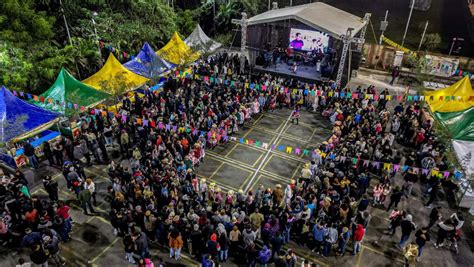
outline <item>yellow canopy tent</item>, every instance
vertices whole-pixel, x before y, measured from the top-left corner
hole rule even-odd
[[[429,91],[425,92],[425,98],[430,107],[432,112],[455,112],[465,110],[473,106],[474,106],[474,101],[469,101],[470,97],[474,96],[474,92],[473,90],[468,76],[465,76],[464,78],[447,88],[435,91]],[[452,98],[451,97],[455,97],[454,101],[450,100],[446,102],[446,97]],[[461,101],[457,98],[462,97]],[[431,96],[434,98],[431,101]],[[442,99],[439,98],[442,97]]]
[[[162,48],[155,53],[159,56],[167,61],[177,65],[181,65],[187,63],[194,62],[199,58],[200,54],[194,51],[188,46],[184,42],[180,37],[177,32],[175,32],[169,42]]]
[[[107,91],[105,92],[113,93],[113,89],[112,91],[111,88],[126,85],[128,90],[135,89],[143,84],[149,80],[142,76],[136,74],[132,72],[123,66],[115,57],[111,52],[105,64],[99,71],[88,78],[82,81],[83,83],[93,87],[97,89]]]

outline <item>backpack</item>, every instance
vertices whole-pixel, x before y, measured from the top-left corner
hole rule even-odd
[[[259,252],[258,259],[259,263],[264,264],[269,262],[271,255],[271,254],[270,250],[266,249],[268,250],[262,250]]]

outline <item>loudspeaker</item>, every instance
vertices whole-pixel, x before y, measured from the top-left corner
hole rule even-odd
[[[351,66],[351,70],[358,70],[360,66],[362,58],[362,52],[356,51],[352,51]]]

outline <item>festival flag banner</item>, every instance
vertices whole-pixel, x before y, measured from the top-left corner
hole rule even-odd
[[[398,172],[399,168],[400,170],[400,165],[398,164],[394,164],[393,166],[394,172]]]
[[[424,175],[428,175],[428,171],[430,170],[423,168],[422,169],[422,174]]]
[[[298,155],[302,154],[301,153],[301,149],[300,148],[296,148],[295,150],[295,154]]]

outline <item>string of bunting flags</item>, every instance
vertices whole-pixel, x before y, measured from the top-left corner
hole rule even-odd
[[[317,85],[309,83],[302,82],[304,89],[294,89],[281,85],[267,82],[262,84],[236,81],[224,79],[212,76],[202,76],[198,74],[194,74],[194,79],[204,81],[210,84],[221,84],[233,86],[238,86],[243,84],[245,89],[250,89],[263,92],[264,91],[276,89],[281,92],[307,95],[318,96],[353,99],[369,99],[377,101],[384,99],[388,101],[394,100],[399,102],[408,101],[420,101],[418,102],[427,101],[474,101],[474,95],[468,97],[466,96],[450,96],[452,95],[441,96],[435,99],[433,96],[428,96],[416,94],[412,95],[412,94],[405,95],[405,94],[396,95],[382,94],[367,94],[352,92],[341,92],[333,88],[329,91],[317,89]],[[191,74],[176,70],[175,77],[187,78],[191,78]]]
[[[470,96],[440,96],[435,100],[433,96],[415,95],[396,95],[374,94],[366,94],[351,92],[340,92],[336,90],[332,90],[328,91],[317,89],[315,84],[305,83],[304,84],[305,89],[291,89],[282,85],[265,83],[265,84],[242,82],[238,81],[224,79],[211,76],[201,76],[195,73],[194,79],[204,81],[213,84],[221,84],[233,86],[238,86],[243,84],[246,89],[256,90],[261,92],[269,90],[273,88],[285,93],[301,94],[305,95],[318,96],[353,99],[370,99],[376,101],[383,99],[388,101],[395,100],[400,102],[409,101],[419,102],[426,101],[474,101],[474,95]],[[14,95],[21,98],[38,102],[44,103],[46,102],[52,105],[61,106],[70,109],[85,111],[86,107],[75,103],[67,102],[60,102],[53,99],[19,91],[11,90]],[[189,78],[192,76],[188,72],[176,71],[175,77]]]
[[[311,155],[314,158],[314,153],[318,153],[323,160],[338,161],[344,163],[351,161],[353,165],[360,166],[360,164],[364,167],[371,167],[378,170],[381,168],[386,171],[393,172],[405,172],[411,169],[415,174],[430,175],[440,178],[448,178],[452,175],[455,177],[462,175],[459,171],[449,172],[451,171],[442,171],[432,168],[430,169],[426,168],[414,167],[406,165],[396,164],[386,162],[367,160],[356,157],[338,156],[333,152],[324,152],[317,149],[312,150],[295,147],[271,144],[254,140],[234,137],[230,137],[231,141],[239,142],[243,144],[252,145],[265,149],[275,150],[286,153],[299,156],[300,155],[307,156]]]
[[[218,142],[223,141],[229,141],[239,142],[243,144],[252,145],[265,149],[275,150],[289,154],[299,156],[311,156],[312,158],[314,153],[318,153],[323,160],[327,160],[338,161],[343,163],[351,161],[353,165],[374,168],[378,170],[381,168],[384,170],[392,172],[405,172],[411,169],[415,174],[430,175],[440,178],[448,178],[452,175],[456,177],[462,174],[457,171],[452,172],[448,171],[440,171],[436,169],[423,168],[385,162],[362,159],[359,157],[355,157],[339,156],[335,153],[331,151],[324,152],[317,149],[311,149],[288,146],[271,144],[251,139],[228,136],[225,130],[218,131],[204,131],[191,127],[179,127],[175,125],[167,124],[143,118],[135,118],[135,123],[144,126],[176,133],[184,133],[203,136],[210,138],[215,138]],[[125,123],[130,120],[129,116],[115,112],[109,112],[97,109],[94,109],[90,111],[92,115],[99,114],[104,117],[108,116],[113,117],[113,116]]]

